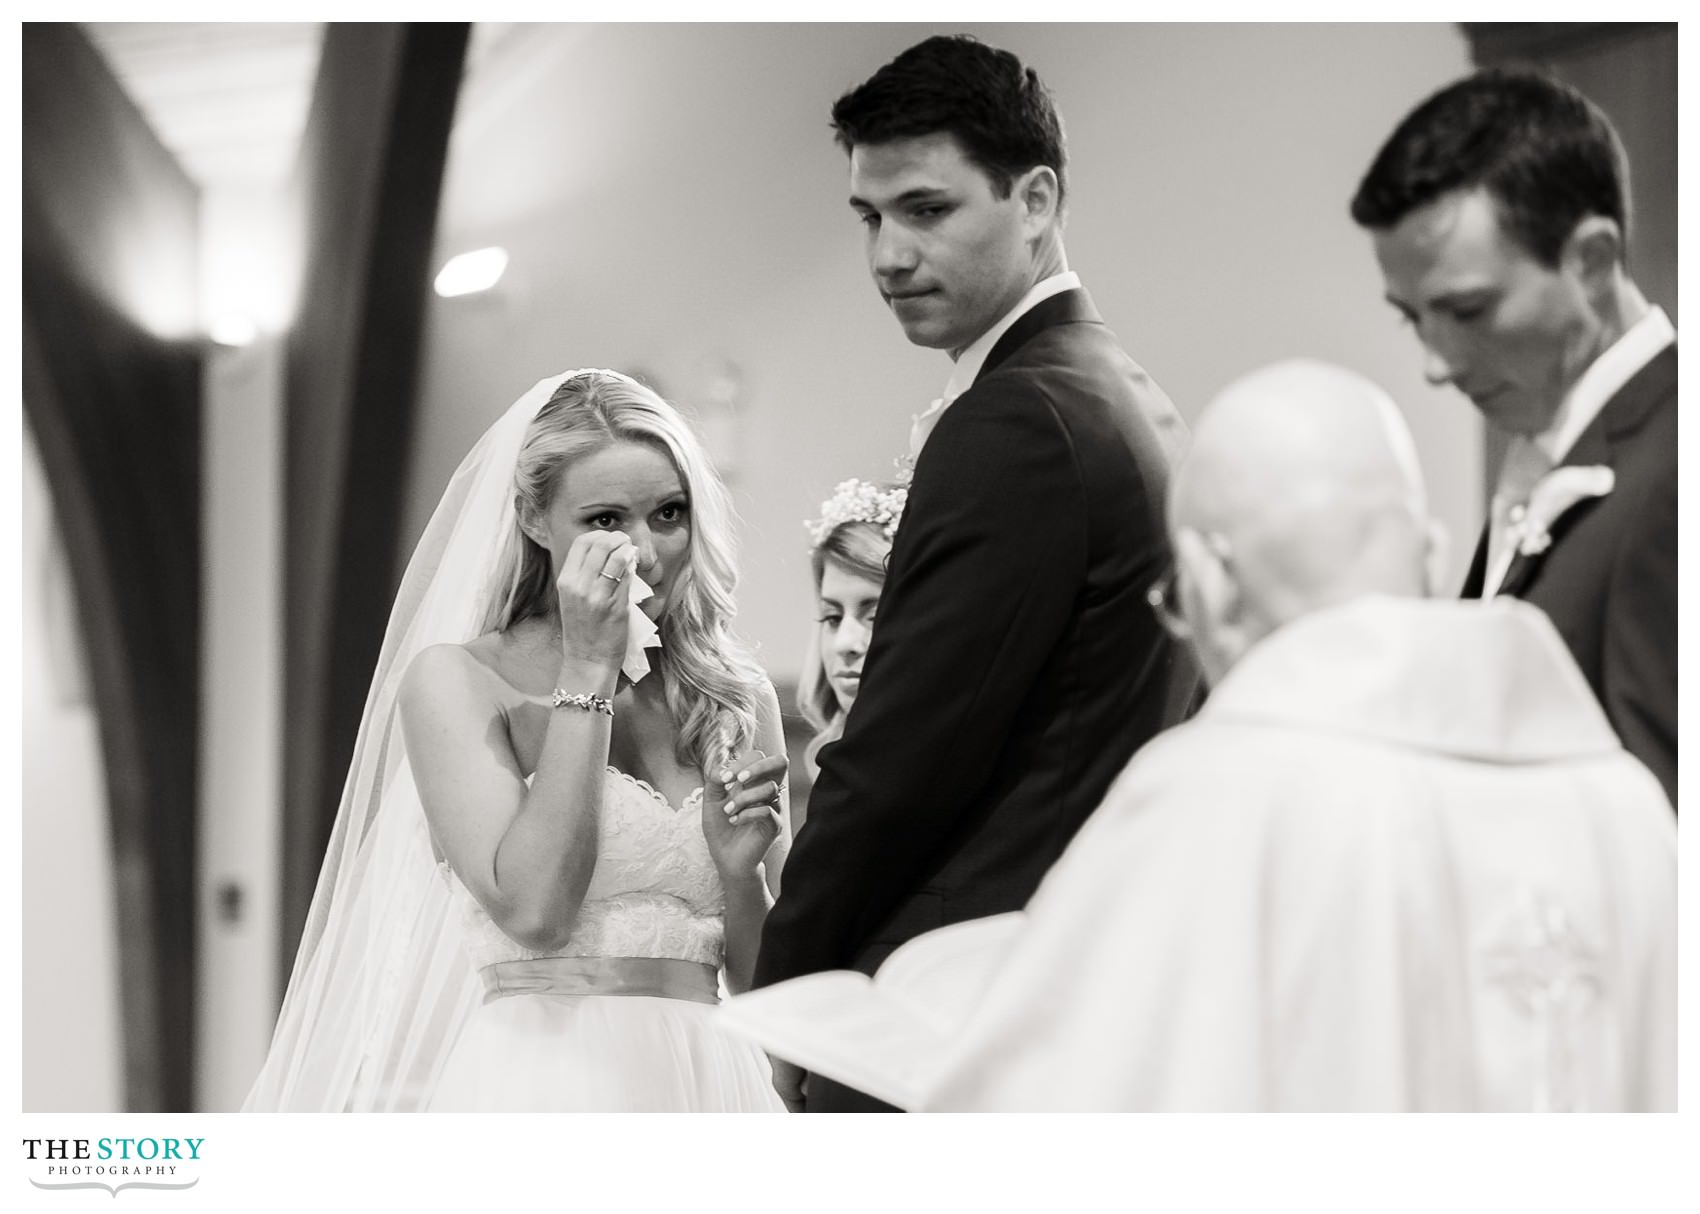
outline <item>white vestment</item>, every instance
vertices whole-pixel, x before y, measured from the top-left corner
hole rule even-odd
[[[1525,604],[1367,599],[1305,617],[1263,640],[1232,669],[1195,719],[1146,745],[1036,893],[1014,944],[924,1086],[920,1107],[941,1110],[1669,1110],[1675,1107],[1676,853],[1674,814],[1651,773],[1623,750],[1547,617]]]

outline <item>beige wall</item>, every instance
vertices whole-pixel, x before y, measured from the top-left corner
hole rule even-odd
[[[741,624],[778,678],[794,677],[812,610],[802,523],[840,478],[884,475],[905,443],[910,415],[937,394],[949,371],[943,354],[911,348],[879,303],[862,264],[859,229],[845,203],[845,165],[826,128],[831,100],[933,27],[921,25],[556,26],[522,31],[497,49],[468,87],[448,167],[439,240],[442,256],[491,243],[508,247],[513,268],[495,296],[433,302],[406,542],[419,533],[450,471],[481,429],[538,377],[581,364],[643,370],[680,403],[706,400],[715,378],[734,368],[740,409],[733,488],[745,521]],[[1073,190],[1067,249],[1109,323],[1189,417],[1233,376],[1278,357],[1306,354],[1344,362],[1381,382],[1406,406],[1440,512],[1454,534],[1453,571],[1459,581],[1479,514],[1480,438],[1467,401],[1423,385],[1415,343],[1383,302],[1370,248],[1345,213],[1358,177],[1393,122],[1422,95],[1469,68],[1457,27],[1437,25],[957,26],[1021,54],[1051,83],[1068,129]]]

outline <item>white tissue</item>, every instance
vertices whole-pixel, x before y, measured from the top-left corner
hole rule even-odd
[[[658,630],[652,620],[637,605],[654,595],[654,590],[640,579],[634,571],[630,576],[628,585],[630,596],[628,638],[626,653],[621,669],[632,684],[640,681],[650,670],[650,664],[645,652],[646,648],[661,646]]]

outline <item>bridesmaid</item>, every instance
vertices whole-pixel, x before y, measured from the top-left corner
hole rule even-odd
[[[830,499],[823,503],[819,520],[807,524],[811,538],[811,562],[818,602],[817,626],[812,632],[798,690],[799,709],[816,732],[804,753],[805,766],[811,781],[818,775],[819,749],[840,737],[846,716],[857,695],[862,667],[885,578],[887,558],[906,502],[907,487],[893,483],[879,485],[853,478],[840,484]],[[807,808],[793,806],[793,831],[801,827]]]

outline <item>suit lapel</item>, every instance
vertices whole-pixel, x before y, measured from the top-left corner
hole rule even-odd
[[[1496,596],[1519,597],[1532,579],[1546,553],[1527,555],[1520,552],[1514,554],[1499,587],[1495,592]],[[1585,507],[1578,505],[1555,527],[1555,531],[1567,528],[1573,514],[1581,513]],[[1555,544],[1558,537],[1554,536]]]
[[[1613,465],[1613,447],[1635,436],[1654,409],[1677,390],[1677,349],[1674,342],[1654,357],[1621,388],[1578,439],[1559,466]]]
[[[995,343],[975,379],[976,383],[1007,359],[1044,329],[1060,324],[1084,322],[1101,324],[1102,320],[1084,289],[1073,288],[1044,299],[1023,314]]]
[[[1616,466],[1615,447],[1634,438],[1654,409],[1677,390],[1677,351],[1674,343],[1655,356],[1622,387],[1578,439],[1559,467],[1581,467],[1597,465]],[[1556,520],[1550,531],[1552,544],[1540,554],[1515,554],[1495,595],[1521,596],[1537,573],[1546,555],[1581,518],[1598,505],[1598,499],[1578,503]],[[1479,598],[1485,574],[1478,574],[1477,564],[1485,565],[1485,538],[1466,584],[1465,597],[1470,597],[1469,586],[1474,578],[1475,596]]]

